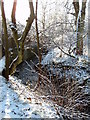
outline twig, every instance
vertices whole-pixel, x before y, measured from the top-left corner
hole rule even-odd
[[[55,87],[54,86],[51,81],[50,81],[47,76],[44,75],[42,75],[43,74],[43,71],[39,67],[36,66],[39,69],[39,72],[36,72],[40,76],[41,79],[43,79],[41,82],[47,85],[47,86],[49,87],[49,89],[52,89],[52,91],[56,91]],[[27,61],[25,61],[30,68],[31,69],[35,72],[35,70],[31,66],[30,64],[29,65]],[[35,91],[37,87],[37,84],[34,90]],[[50,83],[51,87],[48,86]],[[45,83],[46,81],[48,84]],[[33,63],[33,62],[32,62]],[[40,72],[40,73],[39,72]],[[42,73],[42,74],[41,73]]]
[[[57,47],[65,54],[71,57],[76,58],[76,57],[71,55],[67,53],[59,46],[53,41],[53,42],[56,46]]]

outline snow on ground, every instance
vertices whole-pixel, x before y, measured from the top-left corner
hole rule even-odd
[[[42,65],[46,65],[52,63],[53,62],[57,62],[58,60],[63,62],[65,60],[62,58],[60,58],[61,50],[57,47],[48,52],[46,56],[44,58],[41,63]]]
[[[51,103],[46,102],[42,99],[38,99],[38,95],[30,91],[27,87],[23,85],[19,82],[18,81],[18,80],[12,77],[10,77],[10,81],[8,83],[1,75],[0,78],[0,119],[5,118],[57,118],[59,117],[56,112],[54,108],[52,103],[50,102]]]
[[[78,80],[80,82],[84,80],[85,79],[90,76],[90,73],[86,70],[90,69],[89,67],[90,67],[88,63],[88,56],[83,55],[81,56],[77,55],[76,57],[75,55],[75,58],[65,55],[62,56],[64,57],[60,57],[60,52],[59,48],[57,48],[57,47],[53,49],[47,53],[47,54],[43,59],[41,63],[44,67],[46,64],[47,68],[47,72],[48,70],[50,74],[51,72],[49,71],[53,71],[52,72],[55,77],[56,75],[57,74],[59,78],[62,78],[64,74],[66,77],[67,78],[71,78],[75,80]],[[63,70],[65,69],[61,69],[64,68],[60,66],[71,66],[71,68],[67,67],[70,69]],[[53,66],[53,68],[52,70],[53,61],[56,65],[57,63],[57,66]]]
[[[53,63],[53,62],[58,64],[59,63],[63,63],[67,65],[75,65],[82,66],[85,64],[82,64],[88,62],[88,56],[82,55],[83,56],[76,55],[78,56],[74,55],[75,57],[76,58],[70,57],[64,54],[63,57],[60,57],[61,51],[58,47],[55,48],[49,51],[45,57],[43,59],[41,63],[43,66],[46,65]]]

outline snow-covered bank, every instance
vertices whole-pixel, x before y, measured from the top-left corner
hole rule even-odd
[[[52,103],[50,102],[49,104],[48,102],[46,103],[43,99],[39,99],[36,94],[32,92],[26,87],[18,82],[18,80],[13,78],[14,77],[10,77],[10,82],[7,83],[5,79],[1,75],[0,78],[0,119],[5,118],[58,118],[59,116],[57,114],[55,109],[54,108]]]
[[[78,56],[80,55],[74,55],[75,58],[69,56],[65,54],[64,53],[63,57],[60,57],[61,53],[61,50],[57,47],[55,47],[55,48],[49,51],[45,57],[43,57],[43,59],[41,63],[43,66],[46,65],[50,64],[55,63],[55,64],[62,63],[69,65],[75,65],[76,64],[80,66],[83,66],[83,63],[87,63],[88,61],[88,56],[82,55]]]

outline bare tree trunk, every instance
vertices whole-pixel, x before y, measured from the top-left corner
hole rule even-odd
[[[39,36],[38,28],[37,17],[37,10],[38,4],[38,0],[37,0],[36,5],[36,14],[35,19],[36,31],[37,42],[38,52],[39,60],[39,64],[41,64],[41,56],[40,49]]]
[[[32,0],[29,1],[29,3],[30,13],[31,13],[29,18],[28,18],[26,26],[21,37],[19,39],[18,37],[18,33],[16,27],[16,21],[15,17],[16,9],[17,0],[14,0],[12,12],[11,19],[12,17],[12,23],[14,24],[11,24],[15,26],[11,27],[13,26],[10,27],[13,28],[12,30],[15,43],[16,43],[18,55],[12,62],[9,67],[10,71],[9,74],[12,74],[15,70],[18,64],[19,64],[23,61],[24,55],[24,43],[27,35],[30,29],[34,19],[35,18],[34,13],[34,9]]]
[[[73,0],[73,3],[75,11],[76,21],[79,21],[74,23],[76,24],[74,25],[78,25],[76,26],[77,28],[77,41],[76,50],[76,54],[81,55],[83,54],[83,35],[84,29],[84,25],[85,21],[84,23],[85,19],[85,14],[86,4],[87,0],[86,1],[82,1],[82,3],[79,3],[79,0],[76,2],[74,1],[76,0]],[[82,4],[81,15],[82,16],[78,16],[79,14],[79,9],[80,11],[79,4]]]
[[[78,29],[77,33],[78,31],[77,36],[77,41],[76,54],[83,55],[83,34],[84,30],[85,16],[86,2],[82,2],[81,18],[80,16],[79,20],[78,25]]]
[[[63,27],[63,23],[61,26],[62,30],[62,34],[61,45],[61,49],[63,49],[63,34],[64,30]],[[62,52],[61,50],[60,57],[62,57]]]
[[[89,13],[90,9],[90,2],[89,0],[88,7],[88,71],[90,71],[90,11]]]
[[[8,45],[8,36],[7,27],[5,13],[4,8],[4,4],[3,0],[1,2],[1,8],[2,18],[2,22],[4,31],[5,43],[5,55],[6,59],[5,60],[5,66],[6,64],[5,68],[6,66],[5,71],[5,76],[8,81],[9,77],[9,58]]]
[[[38,29],[37,16],[38,3],[38,0],[36,0],[36,12],[35,21],[36,31],[37,43],[38,52],[39,60],[39,67],[41,71],[41,53],[39,40],[39,36]],[[38,88],[41,80],[40,75],[38,78],[38,82],[36,86],[35,87],[34,91]],[[39,72],[41,72],[40,70]]]
[[[77,0],[77,2],[74,0],[73,1],[74,8],[75,10],[75,15],[76,19],[75,22],[75,26],[77,24],[77,20],[79,11],[79,0]]]
[[[16,20],[15,16],[16,14],[16,10],[17,0],[14,0],[12,12],[11,16],[12,24],[11,28],[13,33],[14,40],[18,50],[19,49],[18,36],[17,30],[16,26],[17,28],[16,24]]]

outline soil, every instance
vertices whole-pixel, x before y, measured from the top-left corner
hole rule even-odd
[[[33,65],[32,62],[30,60],[22,62],[19,66],[18,64],[18,66],[15,73],[14,72],[14,76],[15,76],[22,81],[20,82],[24,84],[24,85],[28,85],[31,87],[29,88],[34,88],[35,85],[38,80],[38,74],[34,71],[35,69],[34,64],[37,64],[38,60],[36,60],[38,59],[34,60],[33,64],[34,63]],[[33,70],[32,71],[32,69],[33,69]]]

